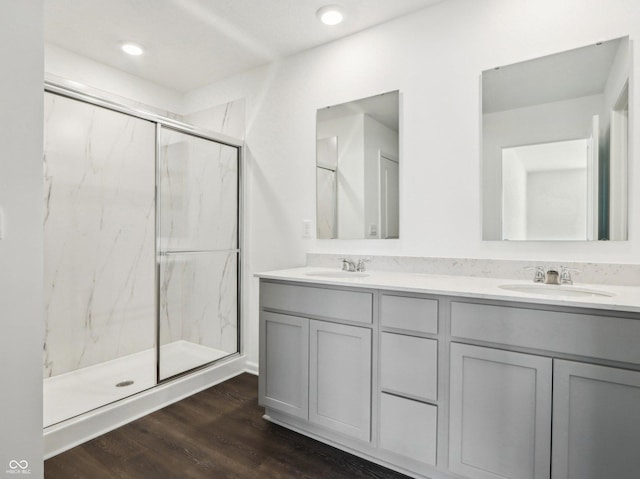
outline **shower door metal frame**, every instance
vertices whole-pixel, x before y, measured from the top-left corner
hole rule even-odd
[[[217,363],[229,360],[243,354],[242,301],[242,253],[244,245],[243,227],[244,215],[244,184],[243,177],[244,155],[244,141],[230,136],[200,128],[167,117],[151,111],[126,105],[100,95],[83,91],[78,86],[76,82],[60,79],[44,81],[44,91],[124,114],[136,118],[149,121],[156,124],[155,133],[155,222],[154,229],[155,233],[154,254],[156,263],[154,272],[155,290],[155,317],[156,379],[155,386],[166,383]],[[237,321],[237,352],[162,380],[160,380],[160,310],[159,306],[160,296],[160,280],[159,243],[160,239],[159,230],[160,221],[159,214],[160,179],[159,174],[160,130],[163,127],[182,133],[236,148],[238,153],[237,206]]]
[[[241,265],[242,239],[241,228],[243,191],[242,186],[242,177],[243,149],[239,146],[219,141],[201,130],[194,129],[190,131],[177,127],[173,124],[163,124],[158,122],[156,126],[156,213],[155,225],[156,229],[156,341],[156,384],[161,384],[191,373],[197,370],[205,368],[214,363],[232,358],[242,354],[241,327]],[[162,253],[160,247],[161,231],[160,205],[161,187],[160,156],[161,144],[161,132],[163,128],[167,130],[174,131],[194,137],[237,148],[237,160],[238,174],[236,203],[237,207],[237,214],[236,219],[238,231],[235,249],[225,250],[230,252],[235,251],[237,258],[237,276],[236,280],[237,302],[237,351],[221,358],[184,371],[163,379],[160,376],[160,298],[160,256],[171,254],[197,254],[203,252],[195,250],[168,252]]]

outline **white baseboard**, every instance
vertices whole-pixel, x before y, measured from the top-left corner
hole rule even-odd
[[[44,457],[47,459],[157,410],[245,372],[257,371],[257,367],[247,365],[245,356],[237,356],[188,375],[154,387],[151,389],[122,400],[49,427],[44,430]]]
[[[255,375],[259,375],[259,367],[258,363],[254,362],[251,362],[247,361],[245,367],[245,372]]]

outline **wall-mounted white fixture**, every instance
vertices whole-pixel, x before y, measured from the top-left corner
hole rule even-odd
[[[132,43],[125,43],[121,45],[121,49],[126,53],[133,56],[138,56],[142,55],[144,51],[142,47],[136,44]]]
[[[303,231],[302,236],[303,239],[310,239],[312,236],[312,221],[307,219],[304,219],[302,223],[302,227]]]
[[[344,20],[344,11],[340,6],[336,5],[327,5],[317,10],[316,14],[319,20],[323,23],[327,25],[336,25],[340,23]]]

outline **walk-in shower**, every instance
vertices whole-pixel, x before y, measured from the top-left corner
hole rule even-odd
[[[44,258],[45,262],[44,427],[52,425],[142,391],[187,372],[239,353],[239,227],[240,143],[149,113],[114,104],[58,85],[48,84],[45,95],[44,194]]]

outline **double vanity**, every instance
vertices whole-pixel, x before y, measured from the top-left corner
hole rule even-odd
[[[633,285],[572,285],[571,268],[518,261],[392,257],[376,260],[376,272],[365,272],[365,262],[333,259],[334,268],[303,268],[260,274],[260,397],[267,419],[416,478],[447,479],[632,479],[640,475],[640,265],[579,264],[581,280]],[[626,36],[507,65],[487,65],[481,76],[481,155],[483,239],[489,241],[576,241],[627,240],[628,236],[629,93],[632,83],[631,40]],[[399,237],[401,171],[411,176],[413,158],[402,158],[400,102],[412,104],[410,92],[394,91],[318,110],[316,126],[316,226],[318,239],[382,239]],[[381,271],[397,265],[444,275]],[[528,282],[522,279],[522,267],[532,269]],[[630,280],[618,277],[621,271],[631,272]]]
[[[518,280],[389,272],[354,272],[309,267],[260,274],[260,400],[266,419],[415,478],[524,479],[590,479],[638,477],[640,462],[640,288],[629,286],[554,286]]]

